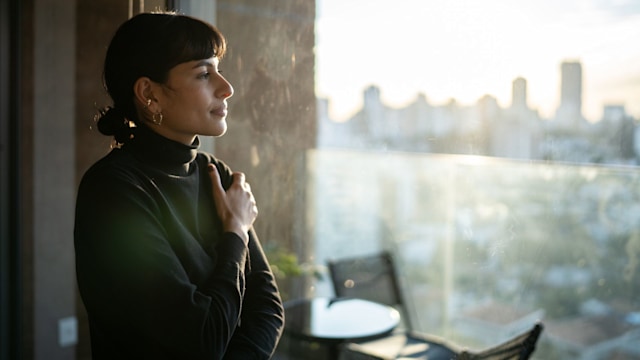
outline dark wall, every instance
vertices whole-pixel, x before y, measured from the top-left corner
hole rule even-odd
[[[20,240],[22,223],[20,207],[21,185],[20,178],[20,149],[21,143],[20,132],[20,72],[22,25],[22,7],[28,5],[15,0],[0,2],[0,360],[21,359],[23,354],[22,343],[24,338],[22,322],[23,306],[22,263]]]

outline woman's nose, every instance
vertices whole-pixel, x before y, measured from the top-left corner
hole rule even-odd
[[[233,86],[228,82],[225,78],[221,77],[222,83],[218,88],[218,90],[216,94],[217,97],[224,99],[226,99],[232,96],[234,92]]]

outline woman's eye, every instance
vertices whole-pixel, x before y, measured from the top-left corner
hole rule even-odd
[[[210,73],[209,72],[206,72],[201,74],[199,76],[200,79],[208,79],[210,77]]]

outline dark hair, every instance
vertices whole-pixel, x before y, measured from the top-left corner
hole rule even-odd
[[[111,40],[104,63],[103,84],[113,102],[113,106],[102,109],[97,116],[98,130],[105,135],[113,135],[117,143],[123,143],[130,138],[132,132],[129,121],[138,123],[133,90],[135,82],[141,77],[149,77],[153,82],[166,83],[170,69],[181,63],[213,57],[222,58],[226,49],[226,42],[224,37],[214,26],[189,16],[172,13],[142,13],[133,17],[121,25]]]

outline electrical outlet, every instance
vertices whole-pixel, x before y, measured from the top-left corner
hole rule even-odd
[[[78,334],[78,326],[76,317],[73,316],[64,318],[58,320],[58,342],[61,347],[65,347],[75,345],[77,344]]]

